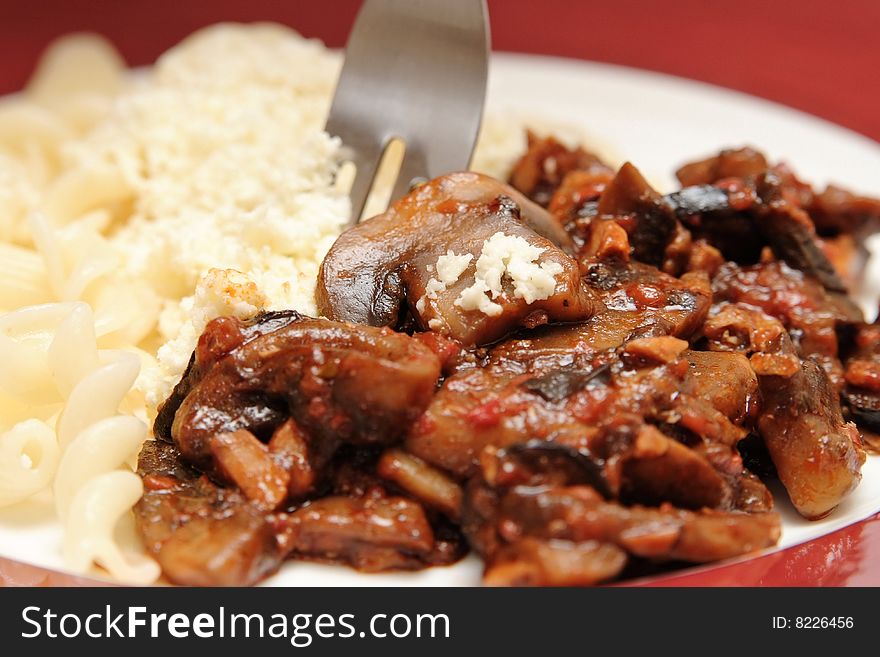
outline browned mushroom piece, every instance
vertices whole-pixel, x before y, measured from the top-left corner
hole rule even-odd
[[[596,292],[607,309],[618,312],[622,321],[633,327],[634,335],[672,335],[686,339],[695,333],[706,316],[712,299],[712,291],[707,276],[701,272],[686,273],[680,278],[671,277],[651,266],[635,262],[624,265],[620,263],[589,259],[582,262],[584,277]]]
[[[365,571],[408,570],[455,562],[471,547],[484,559],[486,585],[591,585],[665,564],[701,563],[744,555],[777,543],[781,522],[763,478],[778,476],[798,512],[811,519],[827,515],[858,485],[865,456],[854,420],[865,430],[880,430],[880,324],[867,324],[840,280],[857,260],[859,239],[880,222],[880,203],[832,187],[819,194],[783,164],[772,164],[754,149],[729,150],[678,170],[684,188],[661,197],[631,163],[614,172],[587,151],[529,135],[529,150],[515,166],[511,186],[476,173],[454,173],[423,183],[385,212],[344,232],[323,260],[316,296],[322,320],[287,311],[265,313],[247,322],[224,316],[207,324],[183,378],[161,409],[138,463],[146,492],[134,511],[145,545],[174,584],[252,585],[289,558],[339,563]]]
[[[866,458],[856,426],[843,420],[838,396],[823,370],[814,362],[805,360],[796,374],[789,378],[771,375],[759,377],[765,409],[758,421],[758,425],[780,477],[796,509],[806,518],[813,519],[824,517],[838,505],[861,481],[861,468]]]
[[[148,441],[141,452],[138,471],[145,481],[145,493],[134,509],[147,551],[158,560],[166,577],[175,584],[206,586],[237,586],[254,584],[278,568],[284,559],[291,557],[340,562],[368,571],[423,568],[428,565],[454,562],[463,555],[463,546],[457,534],[440,525],[436,531],[418,502],[389,494],[376,485],[345,495],[333,495],[309,502],[292,512],[269,514],[261,499],[251,500],[236,488],[218,486],[183,464],[176,446],[160,441]]]
[[[677,274],[684,270],[688,250],[673,244],[678,239],[690,243],[690,234],[682,231],[674,211],[659,193],[652,188],[635,166],[627,162],[619,170],[600,196],[596,210],[596,216],[614,218],[628,233],[635,260],[655,266],[668,273]]]
[[[830,185],[820,192],[798,178],[788,166],[782,163],[771,166],[764,155],[752,148],[727,149],[717,155],[682,166],[676,173],[683,187],[710,186],[720,182],[735,179],[743,181],[754,180],[766,172],[770,172],[779,179],[782,195],[790,202],[808,212],[816,228],[823,237],[850,234],[861,238],[880,229],[880,200],[851,192],[836,185]]]
[[[834,185],[830,185],[820,193],[813,194],[808,210],[819,231],[823,235],[851,234],[860,240],[869,234],[880,231],[880,199],[859,195]]]
[[[726,301],[745,304],[757,308],[780,321],[786,329],[796,336],[796,348],[798,355],[815,359],[823,366],[837,389],[843,385],[843,372],[839,357],[839,328],[863,321],[862,311],[848,297],[829,291],[812,278],[782,262],[775,261],[744,267],[729,263],[721,268],[712,283],[715,301]]]
[[[421,459],[398,448],[394,448],[384,452],[377,465],[377,474],[396,485],[422,502],[427,506],[438,510],[453,520],[459,520],[462,492],[460,485],[444,472],[430,465]]]
[[[713,385],[689,381],[698,365],[687,362],[687,342],[667,336],[637,338],[602,351],[589,351],[590,333],[569,330],[569,350],[564,350],[559,336],[547,331],[549,350],[542,354],[540,338],[524,339],[516,346],[502,345],[492,351],[486,366],[467,368],[449,377],[406,439],[407,451],[464,479],[473,475],[490,447],[506,449],[530,441],[549,441],[558,447],[583,450],[597,460],[610,489],[624,500],[653,504],[669,502],[688,508],[737,508],[741,480],[746,474],[734,445],[749,432],[741,425],[752,420],[757,384],[745,358],[731,354],[711,354],[694,358],[696,363],[714,363],[716,373],[725,363],[732,371]],[[651,423],[675,428],[672,437]],[[681,444],[675,432],[685,432],[689,444]],[[769,498],[754,491],[752,496],[769,505]],[[714,448],[704,448],[703,442],[718,443]]]
[[[269,511],[276,509],[287,499],[290,475],[286,469],[273,458],[266,445],[245,429],[240,429],[233,432],[223,432],[215,434],[211,439],[209,446],[214,459],[215,469],[222,478],[234,484],[253,502],[262,510]]]
[[[807,212],[789,200],[778,176],[773,171],[768,171],[753,179],[729,184],[722,188],[705,185],[685,188],[664,197],[681,220],[700,240],[719,249],[726,258],[743,265],[755,264],[764,256],[764,247],[769,247],[775,257],[814,279],[832,293],[846,292],[846,287],[819,240],[812,221]]]
[[[376,488],[361,497],[329,496],[310,502],[279,520],[280,540],[290,552],[299,557],[347,563],[362,571],[373,572],[394,569],[408,570],[422,568],[429,562],[434,549],[434,533],[422,507],[417,503],[402,497],[390,496]]]
[[[654,561],[680,560],[698,562],[719,560],[766,548],[778,541],[781,520],[776,513],[723,512],[714,510],[684,511],[665,505],[655,508],[623,505],[606,499],[588,485],[548,481],[541,476],[529,478],[529,472],[517,476],[515,468],[507,468],[508,476],[500,482],[492,479],[490,466],[488,476],[473,479],[465,496],[463,528],[470,541],[487,561],[485,580],[492,584],[559,584],[594,583],[614,574],[624,567],[627,554]],[[568,579],[559,564],[568,564]]]
[[[789,335],[778,321],[753,307],[727,303],[719,307],[705,324],[704,331],[712,349],[733,350],[748,354],[758,377],[763,409],[756,423],[794,507],[806,518],[821,518],[835,508],[860,482],[862,465],[866,459],[855,424],[844,422],[838,396],[825,371],[813,360],[799,360]]]
[[[853,348],[845,362],[845,382],[844,397],[847,403],[849,411],[857,424],[873,434],[880,433],[880,323],[856,325],[853,340]],[[874,434],[870,442],[876,448],[880,443]]]
[[[231,332],[230,319],[213,321],[202,336],[186,394],[175,413],[170,434],[181,449],[181,454],[191,463],[209,471],[215,468],[210,442],[219,433],[245,429],[267,442],[275,429],[289,416],[317,440],[321,449],[330,452],[341,442],[389,444],[402,435],[429,403],[441,370],[440,358],[422,342],[390,330],[302,317],[243,343],[211,363],[201,362],[202,345],[212,342],[215,331]]]
[[[323,450],[317,445],[313,445],[310,437],[292,418],[288,419],[274,431],[268,443],[268,450],[277,464],[285,471],[287,479],[287,500],[300,501],[316,490],[321,478],[322,470],[330,456],[329,450]]]
[[[676,175],[683,186],[706,185],[728,178],[747,178],[759,175],[768,169],[768,161],[762,153],[750,147],[745,147],[737,149],[724,149],[717,155],[708,158],[683,165],[676,171]]]
[[[808,213],[793,203],[786,197],[779,177],[771,171],[758,177],[756,184],[756,192],[760,200],[760,205],[757,209],[755,226],[779,259],[812,277],[824,286],[831,293],[846,293],[846,287],[817,241],[817,237],[814,225]]]
[[[144,479],[144,494],[134,510],[146,549],[159,563],[165,576],[175,584],[203,586],[233,586],[254,584],[278,568],[286,555],[276,540],[275,532],[264,509],[249,500],[237,489],[219,487],[182,463],[179,452],[174,445],[157,440],[146,442],[139,457],[138,472]]]
[[[564,179],[570,172],[585,172],[603,175],[612,172],[596,155],[585,150],[581,147],[570,148],[551,136],[540,137],[528,130],[527,135],[528,149],[513,166],[509,181],[512,186],[538,204],[546,207]]]
[[[330,249],[321,267],[316,295],[319,312],[332,319],[376,326],[397,326],[408,314],[419,328],[436,330],[468,346],[489,343],[522,326],[584,320],[601,310],[601,304],[582,282],[577,263],[565,252],[572,245],[566,233],[545,211],[508,186],[476,173],[459,173],[440,177],[415,189],[384,213],[346,231]]]
[[[210,331],[203,332],[191,357],[187,368],[169,396],[159,407],[153,428],[154,437],[171,441],[171,427],[176,413],[183,400],[193,387],[210,369],[219,360],[235,349],[244,345],[251,340],[302,319],[302,315],[294,311],[278,311],[259,314],[251,320],[243,321],[230,317],[219,317],[210,324]]]
[[[867,258],[861,243],[867,235],[880,229],[880,200],[858,195],[832,185],[820,193],[804,182],[784,163],[771,165],[763,154],[750,148],[726,150],[715,156],[680,167],[677,174],[684,188],[666,197],[684,223],[699,236],[706,238],[721,249],[727,257],[741,264],[753,264],[760,257],[762,245],[770,245],[775,256],[819,281],[831,292],[846,292],[845,279],[857,282]],[[817,230],[824,240],[836,241],[849,246],[844,253],[837,253],[837,267],[833,267],[824,244],[817,237]]]
[[[706,510],[696,512],[677,510],[667,505],[657,508],[633,506],[627,507],[604,500],[588,487],[573,486],[557,488],[518,487],[501,493],[498,503],[497,526],[503,538],[525,536],[581,542],[591,540],[614,544],[637,556],[658,560],[682,560],[700,563],[733,557],[768,547],[776,543],[780,533],[780,519],[776,513],[752,514]]]
[[[607,187],[614,177],[614,172],[609,169],[589,169],[585,170],[575,170],[568,173],[554,193],[547,208],[550,213],[561,223],[577,243],[580,226],[579,218],[583,216],[590,216],[595,215],[595,206]]]
[[[707,403],[737,425],[750,425],[758,413],[760,402],[757,379],[745,355],[735,353],[688,350],[684,355],[689,364],[689,370],[684,382],[682,393]]]
[[[483,582],[489,586],[590,586],[612,579],[620,574],[627,562],[626,552],[613,544],[596,541],[573,542],[555,539],[546,540],[530,537],[526,537],[502,547],[487,561]]]
[[[407,450],[425,460],[462,477],[473,473],[480,452],[487,445],[504,446],[527,441],[533,438],[560,440],[570,444],[587,443],[597,432],[598,421],[619,413],[653,413],[659,408],[670,408],[687,365],[679,362],[632,370],[622,362],[613,348],[604,352],[571,350],[567,356],[560,353],[561,338],[549,331],[550,349],[546,355],[541,353],[539,339],[529,340],[527,349],[533,364],[524,363],[519,350],[493,354],[485,367],[467,368],[447,378],[421,418],[414,423],[406,439]],[[589,345],[587,334],[566,330],[569,346]]]

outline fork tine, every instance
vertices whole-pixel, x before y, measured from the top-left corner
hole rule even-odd
[[[356,166],[354,179],[349,194],[351,202],[351,217],[350,221],[352,225],[358,222],[363,212],[375,179],[382,153],[382,149],[372,149],[368,151],[353,151],[350,161]]]
[[[406,146],[405,158],[393,194],[394,199],[407,192],[413,177],[431,177],[467,168],[480,125],[488,71],[489,38],[485,0],[365,0],[346,47],[346,56],[334,96],[326,128],[331,135],[339,136],[356,157],[357,174],[352,192],[352,224],[357,222],[374,180],[381,154],[392,139],[400,139]]]
[[[406,144],[406,148],[403,159],[391,197],[391,201],[405,195],[409,192],[412,181],[417,178],[428,178],[427,165],[420,144],[414,143],[412,144]]]

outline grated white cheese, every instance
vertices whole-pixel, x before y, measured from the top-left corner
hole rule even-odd
[[[240,272],[230,269],[211,269],[199,281],[194,294],[183,299],[177,304],[168,306],[160,317],[160,331],[174,336],[159,348],[157,358],[161,367],[144,369],[138,384],[145,391],[147,404],[154,407],[164,400],[168,392],[176,384],[185,368],[201,334],[212,319],[222,316],[233,316],[239,319],[250,319],[266,308],[271,302],[252,279]]]
[[[460,255],[456,255],[452,250],[448,250],[447,254],[439,257],[437,261],[436,268],[437,274],[440,280],[447,286],[456,282],[467,268],[473,259],[473,255],[468,253]]]
[[[85,170],[110,169],[120,175],[131,190],[131,206],[112,230],[111,240],[121,253],[126,274],[149,284],[164,301],[159,330],[158,372],[145,372],[138,383],[152,404],[163,399],[184,370],[199,330],[220,310],[240,315],[240,285],[219,286],[211,269],[240,271],[262,296],[261,304],[268,309],[292,308],[315,315],[314,288],[320,262],[348,218],[350,205],[347,196],[333,184],[340,156],[340,143],[322,130],[339,66],[338,60],[317,41],[307,40],[281,25],[250,25],[219,25],[202,30],[168,52],[130,89],[116,97],[107,116],[86,136],[66,145],[67,166]]]
[[[498,231],[484,242],[476,266],[475,283],[462,291],[454,304],[465,310],[477,310],[488,316],[498,316],[503,310],[502,306],[491,300],[503,295],[502,281],[506,278],[513,285],[515,298],[521,298],[528,304],[549,298],[556,289],[556,276],[564,270],[557,262],[536,263],[545,250],[531,244],[521,236],[512,236]]]
[[[436,269],[437,277],[431,277],[426,285],[425,294],[416,302],[416,308],[419,313],[425,313],[427,299],[436,300],[440,294],[446,291],[448,287],[458,281],[473,259],[473,254],[465,254],[457,255],[450,248],[445,255],[439,256],[436,265],[427,265],[426,270],[430,273]],[[438,328],[430,324],[439,320],[430,320],[429,328]]]
[[[467,268],[473,258],[473,254],[467,254],[457,255],[452,250],[448,250],[447,254],[439,257],[436,266],[437,278],[431,278],[426,285],[426,294],[429,298],[436,299],[440,293],[444,292],[448,287],[456,282]]]

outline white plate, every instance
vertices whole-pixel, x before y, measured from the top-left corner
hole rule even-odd
[[[503,54],[493,57],[488,104],[489,110],[536,118],[542,124],[579,125],[613,153],[634,163],[653,181],[670,190],[675,184],[672,172],[680,163],[717,152],[721,147],[751,144],[766,152],[773,160],[786,159],[805,180],[821,184],[833,181],[859,192],[880,196],[880,144],[820,119],[759,99],[704,84],[626,68],[553,58]],[[472,585],[480,582],[481,563],[471,556],[455,566],[412,573],[385,575],[363,575],[346,568],[295,562],[287,563],[267,584],[284,586],[377,585]],[[0,509],[0,556],[63,571],[60,555],[61,533],[50,504],[38,499],[11,509]],[[805,542],[880,511],[880,457],[868,457],[861,486],[828,518],[812,523],[800,518],[781,493],[776,495],[778,509],[783,515],[783,532],[779,548]],[[880,272],[875,271],[872,280],[880,284]]]

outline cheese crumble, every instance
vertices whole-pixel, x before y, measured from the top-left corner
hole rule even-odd
[[[499,316],[503,310],[501,305],[493,301],[503,294],[503,280],[509,280],[514,290],[513,295],[529,304],[548,298],[556,291],[556,276],[564,270],[557,262],[536,263],[545,249],[534,246],[522,237],[508,235],[502,232],[497,232],[484,242],[481,253],[476,263],[475,283],[462,291],[454,304],[464,310],[477,310],[488,316]]]
[[[153,407],[164,399],[180,377],[205,323],[219,313],[245,317],[262,309],[294,308],[306,314],[315,315],[314,292],[319,263],[347,221],[350,210],[349,198],[333,184],[339,161],[339,141],[322,130],[340,62],[318,42],[307,40],[280,25],[216,25],[195,34],[161,57],[153,68],[134,79],[130,88],[115,98],[106,117],[84,137],[68,144],[63,155],[73,164],[88,171],[108,169],[123,180],[130,196],[108,238],[120,253],[125,273],[153,288],[164,303],[159,321],[157,367],[145,368],[137,384]]]
[[[473,258],[473,254],[467,254],[457,255],[452,250],[448,250],[447,254],[439,257],[436,266],[437,278],[431,278],[426,287],[426,295],[430,298],[437,298],[438,294],[444,292],[448,287],[456,282],[467,268]]]
[[[187,365],[200,336],[209,322],[216,317],[231,316],[244,320],[251,318],[271,305],[271,301],[251,278],[241,272],[231,269],[220,269],[212,268],[197,283],[194,294],[183,299],[180,303],[168,308],[160,318],[160,329],[175,336],[159,348],[157,358],[162,367],[145,369],[141,376],[141,385],[146,391],[147,403],[152,406],[158,406],[177,382]]]
[[[435,266],[429,265],[425,268],[430,273],[436,269],[437,277],[432,277],[426,285],[425,294],[417,301],[416,308],[420,313],[424,313],[426,306],[426,299],[436,300],[440,294],[446,291],[448,287],[458,281],[473,259],[473,254],[465,254],[457,255],[450,248],[445,255],[440,255]],[[436,323],[438,320],[430,320]]]

